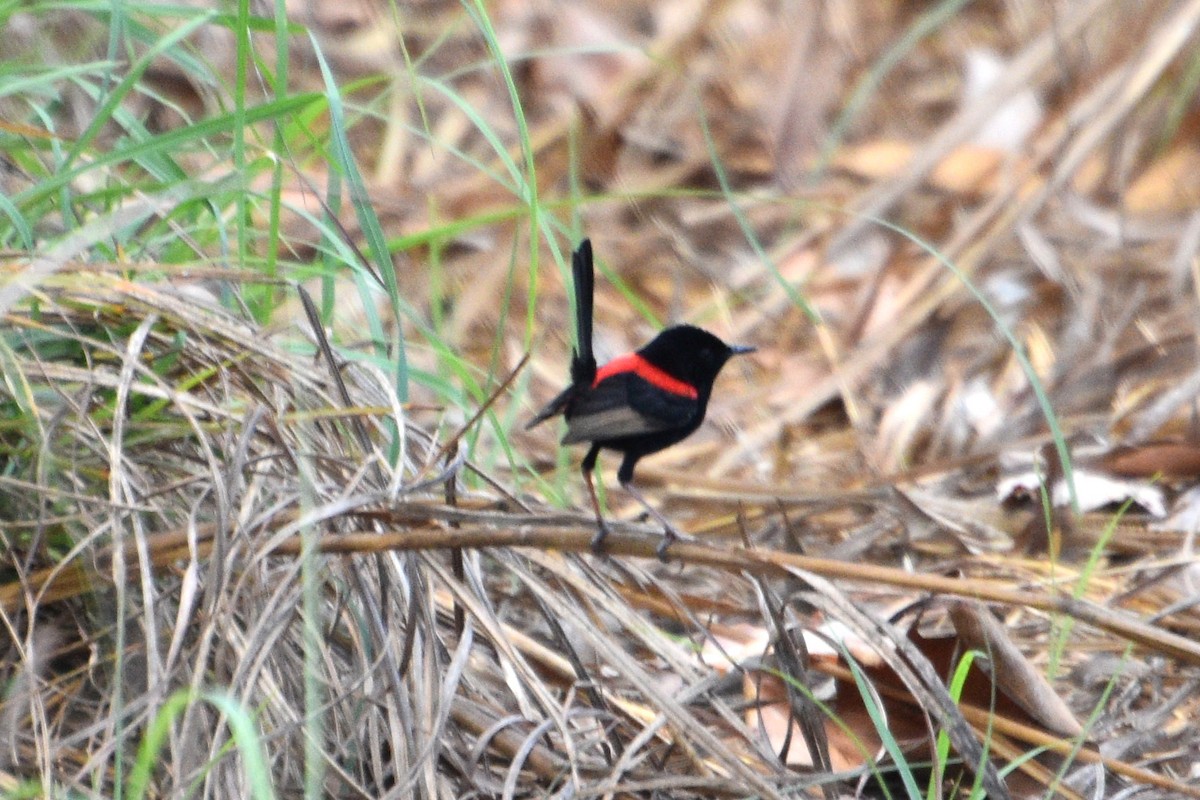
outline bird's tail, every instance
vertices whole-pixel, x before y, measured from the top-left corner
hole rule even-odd
[[[590,386],[595,377],[597,366],[593,350],[592,336],[593,328],[593,303],[594,281],[593,255],[590,240],[584,238],[572,255],[572,268],[575,292],[576,325],[577,347],[572,359],[571,368],[571,381],[574,386]]]

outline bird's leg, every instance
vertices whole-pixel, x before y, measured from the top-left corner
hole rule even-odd
[[[694,537],[688,535],[681,532],[666,519],[664,515],[652,506],[635,486],[630,482],[622,482],[622,487],[639,502],[640,502],[650,515],[661,524],[664,530],[662,539],[656,550],[656,554],[661,561],[667,562],[667,551],[675,541],[680,540],[694,541]]]
[[[662,540],[656,549],[656,554],[661,561],[667,562],[667,551],[675,541],[680,540],[694,541],[695,538],[681,532],[670,523],[663,514],[653,507],[633,484],[633,469],[639,457],[630,454],[626,456],[618,472],[618,479],[623,489],[641,503],[648,513],[663,526],[664,532]]]
[[[581,465],[583,476],[588,489],[591,502],[595,513],[598,529],[591,541],[591,549],[598,555],[603,554],[604,550],[603,543],[609,532],[608,527],[603,518],[594,484],[594,469],[600,449],[599,445],[593,445],[584,458]]]

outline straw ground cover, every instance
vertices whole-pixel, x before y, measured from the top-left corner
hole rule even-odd
[[[1195,532],[1199,150],[1196,146],[1200,2],[940,3],[580,2],[313,4],[311,8],[28,3],[1,7],[0,365],[0,793],[14,797],[483,796],[1200,797]],[[726,369],[701,432],[638,468],[655,503],[698,538],[655,561],[656,532],[617,489],[603,498],[616,527],[607,559],[589,553],[593,531],[573,453],[522,424],[564,381],[571,342],[567,253],[584,234],[598,251],[597,347],[607,357],[640,345],[667,321],[688,320],[760,352]]]

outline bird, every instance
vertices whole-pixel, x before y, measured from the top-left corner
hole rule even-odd
[[[619,483],[664,529],[663,537],[655,552],[664,561],[669,547],[683,536],[660,512],[651,505],[633,483],[635,468],[641,458],[676,444],[694,433],[703,422],[716,378],[730,357],[756,351],[753,346],[729,345],[709,332],[686,323],[666,328],[642,348],[598,366],[593,351],[593,304],[594,282],[593,252],[590,240],[585,237],[572,254],[572,272],[575,291],[576,344],[570,364],[570,384],[541,409],[526,425],[527,430],[561,414],[567,425],[561,444],[591,444],[580,465],[599,529],[590,543],[594,552],[601,554],[609,529],[601,511],[593,479],[594,467],[602,450],[618,451],[623,457],[617,473]]]

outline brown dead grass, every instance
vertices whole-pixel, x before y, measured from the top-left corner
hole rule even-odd
[[[1196,683],[1200,676],[1190,492],[1196,482],[1197,160],[1196,47],[1200,2],[970,3],[889,61],[925,4],[726,2],[495,4],[492,19],[508,54],[551,53],[514,62],[544,202],[566,201],[606,267],[660,318],[692,320],[760,351],[723,375],[703,430],[638,470],[668,513],[702,538],[660,566],[647,527],[629,523],[605,560],[586,554],[591,520],[535,499],[529,470],[509,467],[486,431],[470,459],[445,446],[461,423],[431,392],[399,404],[385,375],[365,365],[301,361],[284,349],[297,330],[258,332],[237,316],[177,294],[190,279],[126,281],[115,265],[62,270],[5,320],[16,338],[51,332],[77,342],[69,360],[6,355],[7,392],[32,403],[48,450],[10,463],[0,481],[6,555],[1,590],[7,687],[0,710],[0,790],[28,778],[85,794],[111,795],[114,772],[171,691],[219,687],[253,711],[281,795],[301,792],[307,747],[322,766],[322,793],[336,797],[501,795],[820,796],[863,794],[862,763],[878,747],[843,660],[793,652],[802,629],[843,637],[870,669],[896,732],[909,731],[920,754],[931,730],[949,730],[954,751],[975,764],[983,741],[1000,767],[1040,744],[1051,748],[1002,786],[985,770],[990,796],[1067,796],[1197,796]],[[514,199],[454,148],[495,166],[483,138],[448,101],[401,85],[386,117],[359,124],[357,146],[389,235],[512,209]],[[501,378],[522,358],[526,270],[509,263],[530,235],[523,224],[504,221],[396,259],[405,296],[438,303],[448,344]],[[510,102],[476,30],[457,3],[424,2],[400,9],[404,46],[422,74],[448,78],[516,151]],[[969,614],[996,613],[1017,652],[1083,726],[1083,745],[1056,728],[1046,693],[1029,708],[954,707],[937,669],[953,645],[992,647],[967,635]],[[245,797],[244,775],[219,712],[194,702],[175,723],[153,779],[158,796]],[[778,688],[785,719],[772,729],[754,700],[777,669],[800,676],[867,740],[866,753],[835,740],[837,783],[780,754],[788,713],[813,710]],[[1042,512],[1035,488],[999,499],[1000,479],[1028,469],[1061,476],[1046,418],[1009,340],[942,258],[951,260],[987,300],[1035,369],[1072,451],[1077,493],[1086,501],[1104,477],[1120,485],[1100,510]],[[529,371],[496,404],[517,421],[556,391],[566,372],[569,307],[544,245],[536,337]],[[314,24],[344,79],[403,66],[390,12],[353,4],[324,5]],[[597,300],[598,347],[609,356],[644,342],[654,327],[603,278]],[[1038,98],[1043,112],[1030,138],[1008,153],[978,143],[992,113],[1022,91]],[[1010,66],[982,100],[960,100],[966,54],[983,46],[1003,53]],[[549,476],[556,446],[551,429],[512,433],[514,447]],[[1116,517],[1114,507],[1141,491],[1160,492],[1166,525],[1138,507]],[[766,652],[732,655],[748,628],[774,643]],[[315,676],[319,722],[306,718],[305,674]],[[436,353],[416,342],[413,366],[436,370]],[[738,666],[699,659],[706,643]],[[362,330],[350,308],[335,333]],[[444,302],[430,296],[436,254]],[[996,641],[994,682],[1007,687]],[[506,317],[495,300],[514,281]],[[427,125],[436,147],[406,132]],[[840,677],[834,701],[821,673]],[[390,458],[391,425],[405,434]],[[313,239],[296,218],[293,241]],[[115,411],[97,425],[100,399]]]

